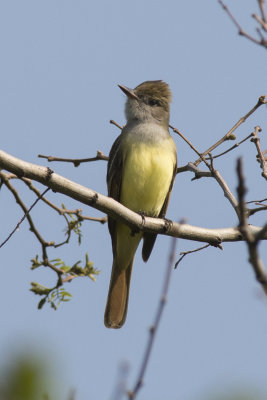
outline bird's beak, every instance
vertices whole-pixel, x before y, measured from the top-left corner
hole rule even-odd
[[[134,93],[134,90],[127,87],[123,85],[120,85],[119,83],[118,87],[130,98],[132,98],[136,100],[139,100],[138,96]]]

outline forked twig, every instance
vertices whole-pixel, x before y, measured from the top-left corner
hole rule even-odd
[[[262,105],[267,103],[263,94],[262,96],[260,96],[257,103],[249,112],[239,119],[239,120],[222,138],[209,148],[200,155],[202,156],[193,163],[197,166],[203,159],[202,157],[204,157],[209,153],[210,153],[216,148],[220,145],[227,140],[231,139],[231,137],[233,133],[241,124],[245,122],[247,118],[251,115]]]
[[[211,244],[207,244],[203,246],[195,249],[193,250],[192,250],[181,252],[180,253],[181,256],[175,264],[174,269],[178,269],[177,268],[179,264],[183,259],[186,255],[194,253],[202,250],[209,247],[210,245],[211,247]]]
[[[267,231],[267,224],[265,224],[258,234],[254,237],[250,233],[248,228],[246,211],[245,202],[245,195],[247,190],[245,186],[245,179],[243,173],[242,160],[243,159],[239,158],[237,163],[238,185],[237,190],[238,194],[240,215],[239,230],[247,244],[249,255],[249,261],[252,266],[257,280],[261,285],[266,295],[267,295],[267,277],[263,263],[258,254],[258,245],[260,240]]]
[[[256,44],[260,45],[267,48],[267,40],[263,35],[263,34],[260,29],[260,27],[263,31],[267,31],[267,25],[264,7],[264,1],[262,0],[258,0],[262,16],[262,18],[261,18],[255,14],[251,16],[258,22],[260,26],[256,29],[258,34],[259,34],[260,38],[259,40],[254,37],[246,32],[241,26],[235,18],[228,8],[223,2],[222,0],[218,0],[219,3],[225,11],[234,24],[238,30],[239,35],[246,37],[248,39]]]
[[[0,171],[0,176],[2,180],[3,180],[5,184],[12,193],[14,196],[18,204],[20,205],[24,212],[23,216],[12,231],[7,237],[0,245],[1,249],[8,241],[13,235],[19,227],[23,221],[27,218],[30,225],[31,229],[35,234],[40,242],[44,241],[41,237],[38,231],[36,230],[32,220],[29,214],[30,212],[37,203],[50,189],[51,188],[46,188],[43,193],[41,193],[39,197],[32,204],[28,210],[25,205],[19,197],[17,192],[9,182],[9,180],[5,178],[5,174]]]
[[[243,143],[249,139],[253,136],[253,133],[251,133],[251,134],[247,136],[247,137],[240,141],[241,142],[236,143],[228,149],[223,152],[216,155],[213,155],[214,160],[215,159],[220,157],[235,149],[241,145]]]

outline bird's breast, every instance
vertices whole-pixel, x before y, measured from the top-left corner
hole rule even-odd
[[[169,190],[173,174],[174,167],[176,163],[176,156],[175,145],[170,135],[166,135],[167,137],[158,141],[140,141],[136,138],[128,141],[123,155],[124,160],[123,165],[122,178],[121,197],[120,202],[129,208],[136,212],[141,211],[150,216],[158,216],[163,205]]]

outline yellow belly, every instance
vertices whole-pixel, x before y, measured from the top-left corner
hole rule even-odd
[[[120,202],[129,208],[136,212],[141,211],[150,216],[158,216],[163,205],[171,183],[175,161],[175,154],[170,149],[170,143],[168,139],[158,144],[150,144],[144,143],[132,144],[130,151],[127,152],[123,169],[122,185]]]
[[[173,174],[174,165],[176,164],[176,156],[172,147],[172,143],[168,139],[157,145],[144,143],[131,144],[130,148],[124,156],[123,172],[120,203],[136,212],[140,211],[149,216],[158,216],[161,210],[169,190]],[[117,222],[117,257],[118,265],[122,268],[126,268],[132,260],[143,234],[140,233],[133,235],[128,226]]]

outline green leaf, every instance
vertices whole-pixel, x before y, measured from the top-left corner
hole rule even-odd
[[[38,255],[36,255],[36,257],[32,259],[31,260],[32,265],[31,268],[33,270],[37,268],[43,264],[38,260]]]
[[[36,282],[31,282],[32,287],[30,288],[30,292],[31,291],[36,294],[41,295],[48,295],[50,293],[51,289],[47,288],[44,286],[43,286]]]
[[[38,304],[38,309],[41,309],[44,305],[46,303],[47,297],[43,297],[45,298],[42,298]]]

